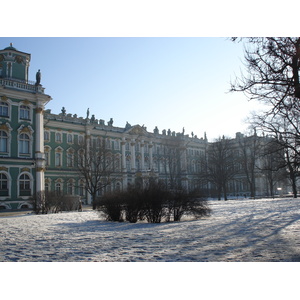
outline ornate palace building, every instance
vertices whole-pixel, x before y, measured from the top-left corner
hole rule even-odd
[[[98,194],[125,189],[129,184],[142,183],[151,176],[164,180],[169,184],[175,176],[185,188],[192,189],[203,185],[199,179],[199,172],[201,167],[200,158],[204,156],[209,144],[206,137],[189,136],[183,132],[177,133],[166,130],[159,131],[156,127],[151,133],[145,127],[138,125],[131,126],[128,122],[124,127],[113,127],[113,119],[106,122],[102,120],[97,120],[93,114],[90,118],[88,112],[85,118],[70,114],[63,108],[60,114],[52,114],[50,110],[46,108],[47,103],[53,99],[45,93],[40,81],[39,71],[35,83],[28,80],[29,63],[31,58],[30,54],[19,51],[11,45],[0,51],[0,209],[18,209],[32,206],[30,201],[37,191],[55,191],[70,195],[76,195],[81,197],[85,203],[90,203],[91,198],[86,189],[86,183],[78,171],[77,165],[78,145],[88,137],[94,140],[105,140],[111,163],[111,183]],[[232,195],[249,195],[249,188],[240,174],[239,179],[232,181],[230,185]],[[176,145],[175,163],[170,164],[171,149]],[[259,182],[258,194],[264,194],[263,183]],[[177,169],[172,169],[175,164]]]

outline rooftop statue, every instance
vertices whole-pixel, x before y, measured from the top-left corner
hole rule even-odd
[[[40,85],[41,77],[41,75],[40,68],[36,74],[36,81],[35,85],[38,86],[36,85]]]

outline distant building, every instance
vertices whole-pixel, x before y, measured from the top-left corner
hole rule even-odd
[[[53,99],[45,93],[42,85],[40,72],[38,70],[35,82],[29,82],[28,77],[30,54],[19,51],[11,45],[0,51],[0,209],[18,209],[32,206],[30,201],[37,191],[54,191],[71,195],[79,195],[85,203],[91,203],[91,198],[85,187],[85,182],[76,167],[76,158],[78,150],[78,144],[88,136],[94,139],[105,139],[112,164],[111,171],[112,181],[99,195],[108,192],[126,189],[129,184],[142,184],[151,177],[163,180],[170,185],[174,180],[182,186],[189,189],[200,188],[208,190],[212,188],[210,184],[201,182],[198,177],[201,170],[200,160],[205,156],[209,144],[206,137],[199,138],[193,134],[177,133],[166,130],[159,131],[156,127],[151,133],[144,126],[127,124],[123,127],[113,127],[113,119],[107,121],[95,119],[93,114],[90,118],[88,110],[86,118],[70,114],[63,108],[60,114],[52,114],[50,110],[45,108],[46,104]],[[242,172],[228,186],[228,194],[232,196],[249,195],[249,187],[245,181]],[[257,174],[258,185],[257,194],[263,195],[267,194],[261,175]],[[176,158],[173,162],[170,155]]]

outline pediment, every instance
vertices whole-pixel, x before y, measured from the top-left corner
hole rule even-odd
[[[126,133],[133,135],[148,135],[148,133],[145,128],[146,127],[143,127],[139,125],[135,125],[133,126],[126,131]]]

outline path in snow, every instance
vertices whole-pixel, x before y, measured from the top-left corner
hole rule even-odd
[[[218,261],[247,262],[264,261],[300,261],[300,201],[296,199],[263,199],[255,200],[210,201],[212,215],[199,220],[155,224],[141,223],[132,224],[128,223],[111,223],[100,219],[97,213],[93,211],[64,213],[47,215],[30,215],[0,218],[0,261],[4,262],[31,261],[56,261],[60,262],[69,261],[73,262],[82,261],[149,261],[170,261],[175,262],[180,261],[209,262]]]

